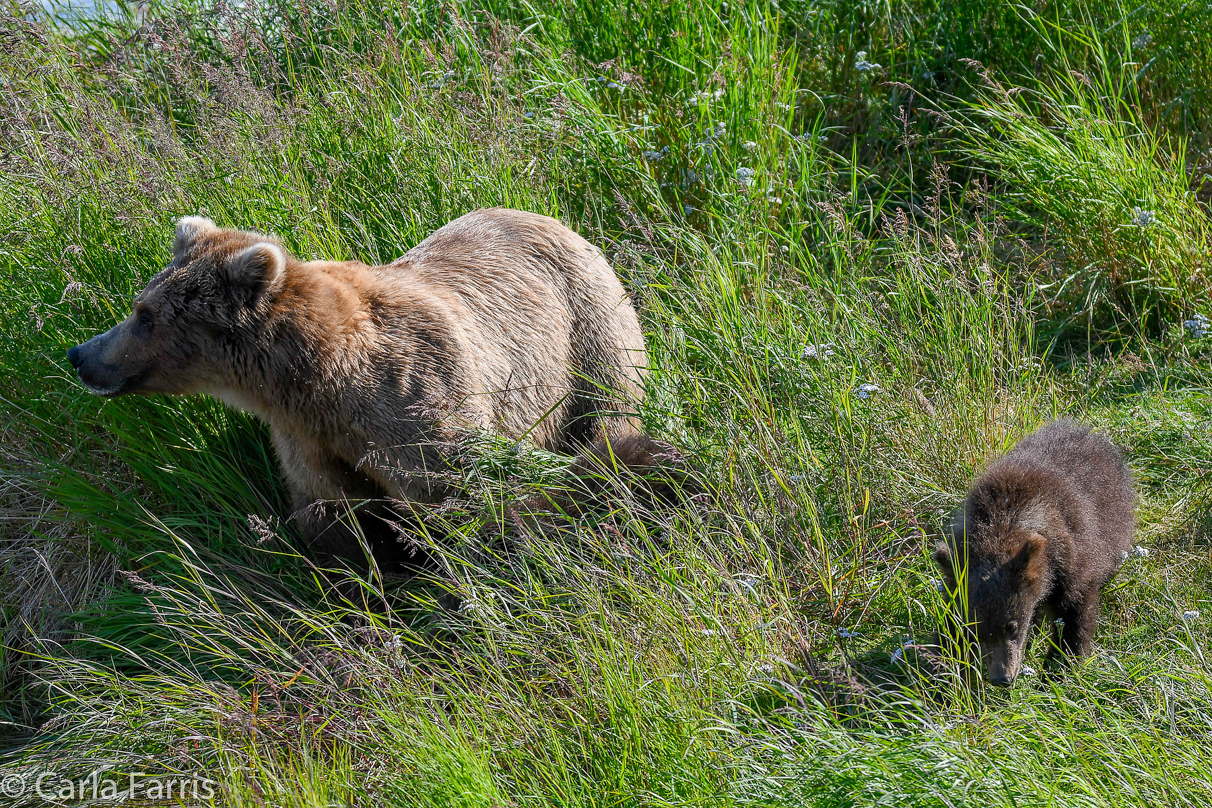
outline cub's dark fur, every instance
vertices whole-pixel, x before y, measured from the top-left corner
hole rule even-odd
[[[1055,643],[1064,654],[1082,656],[1088,652],[1095,628],[1100,590],[1116,573],[1131,546],[1134,531],[1136,495],[1129,470],[1119,449],[1104,436],[1069,420],[1059,420],[1027,437],[976,481],[961,508],[955,513],[934,557],[944,575],[945,585],[975,627],[988,677],[994,685],[1010,686],[1018,675],[1030,630],[1037,619],[1055,620]],[[966,579],[966,591],[956,592],[959,579]]]

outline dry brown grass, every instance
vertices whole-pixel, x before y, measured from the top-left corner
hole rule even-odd
[[[28,456],[5,439],[6,448],[0,448],[0,590],[3,594],[0,615],[0,721],[12,721],[16,735],[36,721],[38,711],[45,706],[45,693],[37,693],[37,673],[44,647],[69,641],[80,628],[72,615],[85,607],[115,579],[114,559],[98,547],[87,531],[67,520],[56,502],[37,492],[30,481],[31,462]],[[0,722],[0,737],[8,734]]]

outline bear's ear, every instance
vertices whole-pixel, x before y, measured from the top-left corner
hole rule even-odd
[[[952,512],[944,528],[945,535],[952,540],[952,546],[967,546],[967,532],[969,528],[969,521],[966,507],[962,506]]]
[[[179,219],[176,225],[174,241],[174,258],[179,258],[189,252],[201,238],[213,234],[219,230],[211,219],[199,216],[187,216]]]
[[[941,542],[937,545],[933,555],[933,560],[944,574],[954,579],[954,571],[951,552],[946,543]]]
[[[271,242],[264,241],[256,243],[233,256],[228,260],[225,267],[228,281],[234,286],[247,291],[251,300],[274,294],[280,289],[284,281],[286,258],[282,248]]]
[[[1048,530],[1049,524],[1049,511],[1044,502],[1037,500],[1021,510],[1017,516],[1016,527],[1021,530],[1044,535]]]
[[[1026,581],[1033,585],[1037,585],[1044,580],[1047,569],[1047,549],[1048,541],[1046,537],[1039,533],[1032,533],[1025,541],[1020,552],[1020,557],[1024,565],[1024,570],[1023,574]]]

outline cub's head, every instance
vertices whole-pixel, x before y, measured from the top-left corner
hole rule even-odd
[[[969,631],[974,631],[989,681],[996,686],[1011,686],[1020,672],[1036,608],[1045,594],[1048,572],[1047,543],[1042,523],[1029,512],[1009,524],[998,525],[975,519],[962,510],[953,517],[944,541],[937,546],[933,556],[942,573],[945,594]]]
[[[67,356],[82,384],[93,394],[110,397],[133,393],[188,393],[211,381],[217,381],[233,334],[250,327],[283,285],[288,257],[277,241],[259,234],[218,228],[212,221],[201,217],[184,217],[176,225],[173,260],[135,298],[131,314],[112,329],[68,350]]]

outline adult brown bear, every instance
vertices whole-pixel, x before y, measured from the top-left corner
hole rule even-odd
[[[136,297],[130,316],[107,332],[69,350],[68,358],[87,390],[98,395],[207,393],[267,421],[305,540],[316,553],[356,563],[363,557],[355,537],[314,503],[382,498],[433,502],[444,493],[431,472],[444,468],[450,447],[470,430],[493,430],[514,439],[528,437],[547,450],[581,454],[583,467],[605,456],[644,465],[663,448],[643,435],[633,413],[643,396],[645,345],[634,308],[601,251],[554,219],[509,209],[476,210],[446,225],[394,263],[373,267],[359,262],[301,261],[291,256],[276,239],[256,233],[220,228],[204,217],[185,217],[177,224],[172,262]]]

